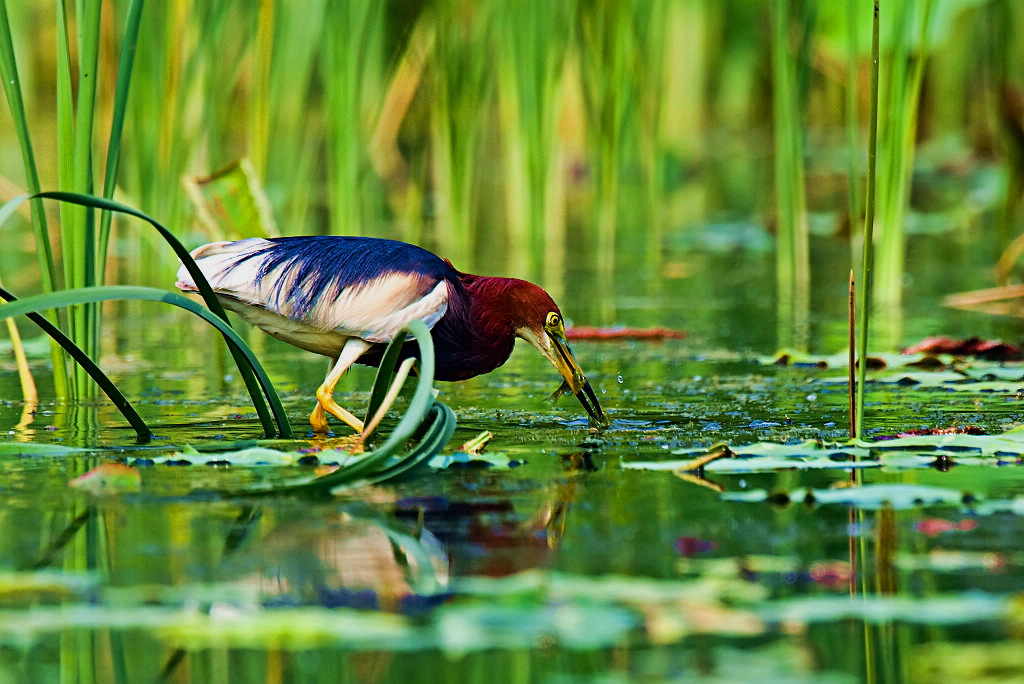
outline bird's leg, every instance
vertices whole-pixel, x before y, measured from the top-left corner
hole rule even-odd
[[[323,383],[316,392],[318,403],[310,417],[310,423],[314,431],[320,433],[326,433],[328,429],[325,411],[346,423],[357,432],[363,432],[363,422],[355,416],[338,405],[333,399],[333,392],[336,385],[346,370],[365,352],[371,347],[370,343],[354,337],[347,340],[337,360],[328,373]]]

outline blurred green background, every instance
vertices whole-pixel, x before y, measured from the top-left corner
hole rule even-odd
[[[542,283],[556,298],[573,297],[570,314],[587,323],[685,323],[681,320],[632,320],[617,295],[670,299],[674,288],[698,293],[721,289],[723,271],[693,265],[694,250],[771,252],[779,235],[775,275],[757,295],[779,300],[766,324],[779,345],[815,346],[807,312],[821,310],[822,282],[838,324],[836,337],[818,345],[835,348],[843,338],[847,261],[856,262],[864,207],[872,3],[860,1],[524,0],[505,2],[446,0],[251,2],[169,0],[147,3],[141,16],[115,197],[155,216],[190,245],[247,232],[369,234],[412,241],[449,257],[461,270],[518,275]],[[1019,230],[1024,130],[1022,4],[1013,0],[921,0],[882,4],[877,305],[892,316],[878,326],[881,347],[902,344],[903,264],[912,257],[939,268],[972,244],[972,265],[955,276],[966,289],[993,283],[988,268]],[[58,2],[6,3],[43,189],[59,188]],[[92,164],[101,180],[128,1],[102,3]],[[174,257],[145,232],[115,223],[106,281],[167,284]],[[38,288],[30,260],[32,233],[13,221],[4,226],[0,273],[17,292]],[[265,188],[266,211],[244,226],[217,215],[225,199],[194,203],[188,194],[248,192],[248,185]],[[6,112],[0,116],[0,200],[25,188],[20,152]],[[952,236],[940,255],[907,254],[909,235],[939,232]],[[67,2],[72,90],[77,89],[76,14]],[[195,183],[245,159],[224,187]]]

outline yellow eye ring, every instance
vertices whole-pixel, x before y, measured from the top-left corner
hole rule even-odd
[[[553,312],[548,312],[546,319],[546,324],[545,324],[547,328],[556,329],[561,325],[561,318],[557,313]]]

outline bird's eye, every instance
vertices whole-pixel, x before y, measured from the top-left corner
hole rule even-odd
[[[556,329],[560,326],[561,322],[561,318],[557,313],[553,312],[548,312],[546,319],[546,328]]]

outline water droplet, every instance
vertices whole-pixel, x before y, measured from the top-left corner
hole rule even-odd
[[[602,388],[601,392],[606,395],[607,393],[606,389]]]
[[[621,374],[620,373],[617,377],[618,383],[621,384],[623,383],[623,378]]]
[[[810,394],[806,396],[806,400],[810,402],[813,402],[817,400],[817,395],[815,394]]]

